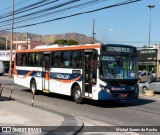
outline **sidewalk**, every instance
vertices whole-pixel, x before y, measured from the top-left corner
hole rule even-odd
[[[70,118],[64,118],[64,117],[51,112],[46,111],[30,105],[24,104],[18,101],[12,99],[10,101],[8,97],[2,97],[4,96],[0,97],[0,132],[5,132],[6,135],[6,127],[9,128],[10,134],[14,134],[28,132],[36,133],[45,132],[49,133],[54,132],[58,133],[60,130],[60,134],[63,131],[69,133],[74,133],[80,130],[80,129],[83,125],[83,121],[82,123],[80,119],[75,118],[78,124],[73,125],[73,127],[69,125],[69,129],[65,129],[68,127],[66,127],[67,125],[64,126],[64,124],[66,120],[69,122],[70,122]],[[8,130],[7,133],[8,135]],[[5,127],[5,131],[4,129]]]
[[[7,127],[9,127],[11,132],[24,132],[22,131],[17,131],[17,129],[21,127],[22,129],[23,130],[26,126],[31,127],[40,127],[35,129],[37,131],[31,131],[35,133],[43,132],[44,131],[40,128],[43,126],[51,126],[52,130],[52,131],[62,125],[64,118],[63,117],[53,113],[48,112],[44,110],[39,109],[16,101],[17,100],[9,100],[9,98],[5,97],[0,97],[0,125],[2,128]],[[1,132],[7,132],[4,129],[1,129]],[[14,129],[12,128],[11,130],[11,127],[14,127]],[[29,128],[30,130],[32,129],[30,128]]]
[[[24,104],[22,104],[18,102],[15,100],[10,100],[9,102],[9,98],[4,97],[0,97],[0,126],[60,126],[63,122],[64,118],[63,117],[40,109]]]

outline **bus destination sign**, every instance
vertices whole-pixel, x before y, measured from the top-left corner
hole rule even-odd
[[[134,53],[134,51],[135,53],[134,48],[122,47],[111,46],[107,46],[106,49],[106,51],[113,52],[130,52]]]

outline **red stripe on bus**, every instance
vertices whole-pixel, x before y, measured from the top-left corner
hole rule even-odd
[[[82,46],[75,46],[63,47],[59,47],[53,48],[55,47],[51,48],[45,48],[37,49],[23,50],[17,50],[16,53],[20,53],[31,52],[42,52],[53,51],[68,50],[78,50],[89,49],[100,48],[100,45],[98,44],[94,45],[90,45]]]

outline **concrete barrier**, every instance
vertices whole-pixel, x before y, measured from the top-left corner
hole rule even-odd
[[[145,92],[145,96],[154,96],[154,91],[152,90],[148,90]]]

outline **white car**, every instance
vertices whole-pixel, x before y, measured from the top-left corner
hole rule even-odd
[[[160,77],[156,77],[158,78],[154,78],[147,82],[143,84],[142,89],[142,90],[144,93],[148,90],[152,90],[156,92],[160,92]]]
[[[146,82],[153,78],[153,75],[150,73],[148,73],[144,72],[140,74],[139,77],[139,82]]]

